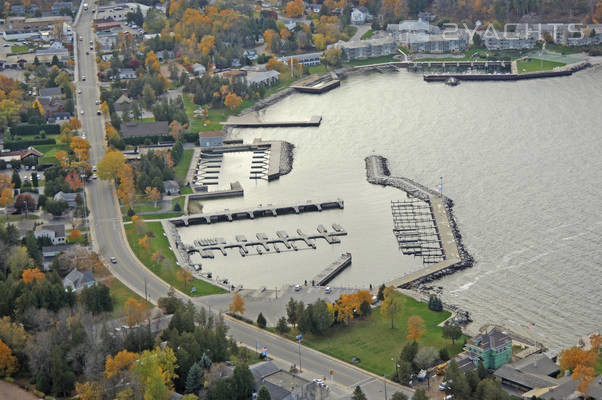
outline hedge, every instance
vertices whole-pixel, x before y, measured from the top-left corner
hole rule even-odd
[[[124,144],[129,145],[143,145],[147,140],[154,144],[161,142],[173,142],[173,138],[168,135],[153,135],[149,136],[123,137],[121,139]],[[186,133],[182,136],[185,142],[198,143],[198,133]]]
[[[39,132],[43,130],[47,135],[56,135],[60,133],[60,125],[56,124],[44,124],[40,125],[30,124],[25,124],[23,125],[19,125],[11,128],[11,133],[14,135],[35,135],[39,134]]]
[[[18,141],[4,141],[4,147],[13,150],[13,151],[18,150],[25,149],[31,146],[39,145],[56,144],[56,140],[52,138],[45,139],[22,140]]]

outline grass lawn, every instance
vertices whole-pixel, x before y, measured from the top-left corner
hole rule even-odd
[[[385,374],[390,377],[394,372],[394,364],[389,359],[398,357],[403,347],[407,342],[407,321],[410,316],[415,315],[422,317],[425,323],[426,332],[419,341],[420,346],[431,346],[438,350],[443,347],[447,347],[450,355],[453,356],[461,351],[463,344],[464,338],[459,338],[453,346],[451,340],[442,338],[442,329],[436,326],[450,316],[449,311],[436,312],[429,310],[427,304],[419,302],[409,297],[401,295],[403,302],[403,311],[395,321],[395,328],[391,330],[391,321],[380,314],[380,308],[373,309],[371,315],[365,319],[353,321],[350,326],[346,327],[338,325],[330,329],[326,335],[317,337],[310,336],[304,337],[304,344],[346,362],[350,362],[353,356],[359,357],[361,361],[358,366],[381,376]]]
[[[180,210],[183,210],[184,208],[185,200],[185,196],[180,196],[178,197],[173,199],[172,202],[172,209],[174,208],[176,204],[179,204],[180,206]]]
[[[18,214],[16,215],[8,215],[8,220],[10,222],[14,222],[23,220],[27,219],[32,220],[36,220],[40,219],[40,216],[32,214],[32,215],[27,216],[24,214]],[[0,222],[6,222],[7,220],[5,213],[0,214]]]
[[[358,60],[354,60],[347,62],[347,65],[352,66],[357,66],[382,63],[397,61],[393,58],[393,55],[388,55],[390,56],[386,56],[370,58]]]
[[[372,29],[370,29],[362,35],[360,39],[362,40],[371,38],[374,34],[374,33]]]
[[[180,193],[184,195],[187,194],[192,194],[193,192],[191,187],[189,186],[185,186],[181,188]]]
[[[114,308],[112,315],[113,318],[118,318],[124,316],[123,308],[126,302],[130,298],[143,299],[135,293],[126,286],[120,281],[113,277],[112,277],[102,282],[110,288],[110,293],[113,300]],[[152,308],[152,305],[149,303],[145,303],[148,309]]]
[[[183,154],[179,162],[175,166],[174,171],[175,169],[175,177],[178,182],[184,182],[186,175],[188,171],[194,150],[190,149],[183,150]]]
[[[178,217],[182,216],[185,213],[181,212],[167,212],[163,213],[157,213],[142,215],[145,219],[150,220],[150,219],[155,220],[166,219]],[[131,218],[126,215],[123,216],[123,221],[126,222],[131,221]]]
[[[11,47],[11,52],[14,54],[26,53],[30,51],[30,49],[28,46],[20,45],[14,45],[12,46]]]
[[[130,246],[140,261],[159,277],[167,283],[187,294],[194,296],[225,293],[225,290],[201,280],[194,280],[188,283],[185,288],[184,283],[177,279],[177,273],[180,267],[176,266],[176,257],[170,249],[168,240],[164,235],[163,229],[160,222],[151,222],[146,224],[147,231],[155,235],[150,240],[150,252],[145,250],[139,245],[138,241],[139,237],[132,223],[124,226]],[[165,258],[160,262],[156,262],[151,259],[151,253],[157,251],[158,249]],[[192,287],[196,287],[196,293],[191,292]]]
[[[560,67],[566,64],[558,62],[536,59],[531,59],[527,61],[522,60],[517,62],[517,68],[519,73],[523,73],[541,71],[545,71],[552,70],[556,67]]]
[[[44,153],[43,157],[40,157],[39,164],[51,164],[58,163],[56,156],[57,151],[63,150],[68,151],[68,145],[64,143],[56,143],[58,144],[43,145],[33,146],[40,152]]]

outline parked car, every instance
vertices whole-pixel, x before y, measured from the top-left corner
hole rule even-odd
[[[117,262],[117,261],[116,257],[111,257],[110,259],[111,263],[116,264]]]
[[[295,285],[294,289],[297,293],[298,292],[301,290],[301,286],[297,284],[298,285]]]
[[[441,391],[445,391],[446,390],[448,385],[446,381],[442,382],[439,386],[439,390]]]
[[[330,294],[332,291],[330,287],[326,287],[325,290],[325,294]]]

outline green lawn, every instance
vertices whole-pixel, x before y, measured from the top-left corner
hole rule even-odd
[[[390,56],[386,56],[370,58],[358,60],[353,60],[346,63],[350,66],[357,66],[382,63],[397,61],[393,57],[393,55],[388,55]]]
[[[150,220],[150,219],[155,220],[166,219],[178,217],[183,215],[185,213],[181,212],[166,212],[162,213],[157,213],[142,215],[145,219]],[[131,221],[131,218],[126,215],[123,216],[123,221],[126,222]]]
[[[63,143],[56,143],[58,144],[43,145],[33,146],[40,152],[44,153],[43,157],[40,157],[39,164],[52,164],[57,163],[56,155],[57,151],[63,150],[68,151],[68,145]]]
[[[185,186],[181,188],[180,193],[184,195],[187,194],[192,194],[193,192],[191,187],[189,186]]]
[[[559,67],[565,65],[564,63],[545,60],[537,59],[531,59],[527,61],[523,60],[517,62],[517,68],[519,73],[524,73],[540,71],[545,71],[552,70],[556,67]]]
[[[30,49],[28,46],[20,45],[14,45],[12,46],[11,47],[11,52],[14,54],[26,53],[30,51]]]
[[[175,204],[179,204],[182,211],[184,211],[185,197],[186,196],[180,196],[178,197],[173,199],[172,202],[172,210],[175,206]]]
[[[112,313],[112,318],[118,318],[124,316],[123,308],[126,302],[130,298],[143,299],[135,293],[126,286],[120,281],[114,277],[110,277],[110,278],[102,282],[104,284],[109,287],[111,297],[113,301],[114,309]],[[153,306],[149,303],[146,303],[148,309]]]
[[[190,149],[184,150],[181,158],[174,168],[175,173],[175,177],[178,182],[184,182],[188,171],[194,150]]]
[[[374,34],[373,30],[371,29],[369,30],[363,34],[360,38],[362,40],[371,38]]]
[[[303,344],[349,363],[353,356],[359,357],[361,361],[358,366],[381,376],[385,374],[390,377],[394,372],[394,365],[390,358],[397,358],[407,341],[407,319],[413,315],[419,315],[425,322],[426,332],[419,341],[420,346],[431,346],[438,350],[443,347],[447,347],[451,357],[460,352],[463,345],[464,338],[458,339],[453,346],[451,340],[442,338],[442,329],[436,326],[450,316],[449,311],[437,312],[429,310],[426,303],[419,302],[409,297],[400,294],[403,300],[403,312],[395,321],[395,328],[391,330],[391,321],[382,317],[380,313],[380,308],[373,309],[372,314],[364,320],[354,320],[349,327],[338,325],[330,329],[326,335],[318,337],[304,336]]]
[[[0,222],[5,222],[8,220],[10,222],[14,222],[23,220],[27,219],[31,220],[35,220],[40,219],[40,216],[32,214],[27,216],[25,214],[9,215],[8,214],[8,218],[7,217],[5,213],[0,214]]]
[[[167,283],[187,294],[194,296],[225,293],[225,290],[201,280],[194,280],[185,287],[183,282],[177,280],[177,273],[179,268],[176,264],[176,257],[169,248],[169,243],[167,239],[164,235],[163,229],[160,222],[151,222],[146,224],[147,232],[150,232],[155,236],[150,239],[150,247],[151,251],[146,251],[138,244],[139,237],[133,224],[129,224],[125,225],[125,229],[130,246],[138,258],[143,264]],[[152,253],[158,250],[162,252],[160,253],[166,258],[161,262],[156,262],[151,259]],[[191,293],[191,287],[196,287],[196,293]]]

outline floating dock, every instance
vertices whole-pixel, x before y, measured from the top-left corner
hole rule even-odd
[[[313,75],[296,82],[293,85],[289,86],[299,92],[305,93],[316,94],[320,94],[328,91],[340,86],[340,81],[335,73],[331,73],[320,76]]]
[[[350,265],[351,265],[352,259],[351,253],[344,253],[336,260],[320,273],[312,279],[312,284],[315,284],[317,286],[325,286],[337,276],[345,269]]]
[[[253,120],[249,118],[239,118],[231,117],[230,120],[222,123],[223,125],[228,127],[249,128],[260,128],[283,127],[316,127],[320,126],[322,120],[322,116],[312,116],[309,120],[287,121],[274,121],[270,122],[264,121]]]
[[[310,234],[305,234],[301,229],[297,229],[296,235],[290,235],[286,232],[281,230],[276,232],[276,238],[270,238],[264,233],[257,233],[255,239],[248,239],[243,235],[235,235],[236,242],[228,242],[221,238],[198,239],[194,241],[194,246],[189,246],[186,250],[189,254],[197,252],[204,258],[214,258],[213,251],[219,251],[224,256],[228,255],[227,249],[238,249],[241,256],[245,257],[252,254],[256,254],[260,255],[274,253],[279,253],[282,251],[298,251],[299,247],[296,242],[304,243],[309,248],[316,249],[316,240],[321,239],[325,241],[329,244],[337,244],[342,241],[338,237],[347,235],[346,231],[338,225],[333,224],[334,231],[328,231],[321,224],[318,228],[318,233]],[[286,250],[280,248],[278,244],[282,245]]]
[[[344,209],[344,201],[340,199],[330,201],[309,201],[275,206],[270,204],[266,205],[259,205],[253,208],[234,210],[225,210],[220,212],[193,214],[169,219],[168,221],[176,226],[187,226],[191,224],[208,224],[220,222],[230,222],[235,220],[250,219],[269,216],[276,216],[281,215],[320,211],[327,209]]]

